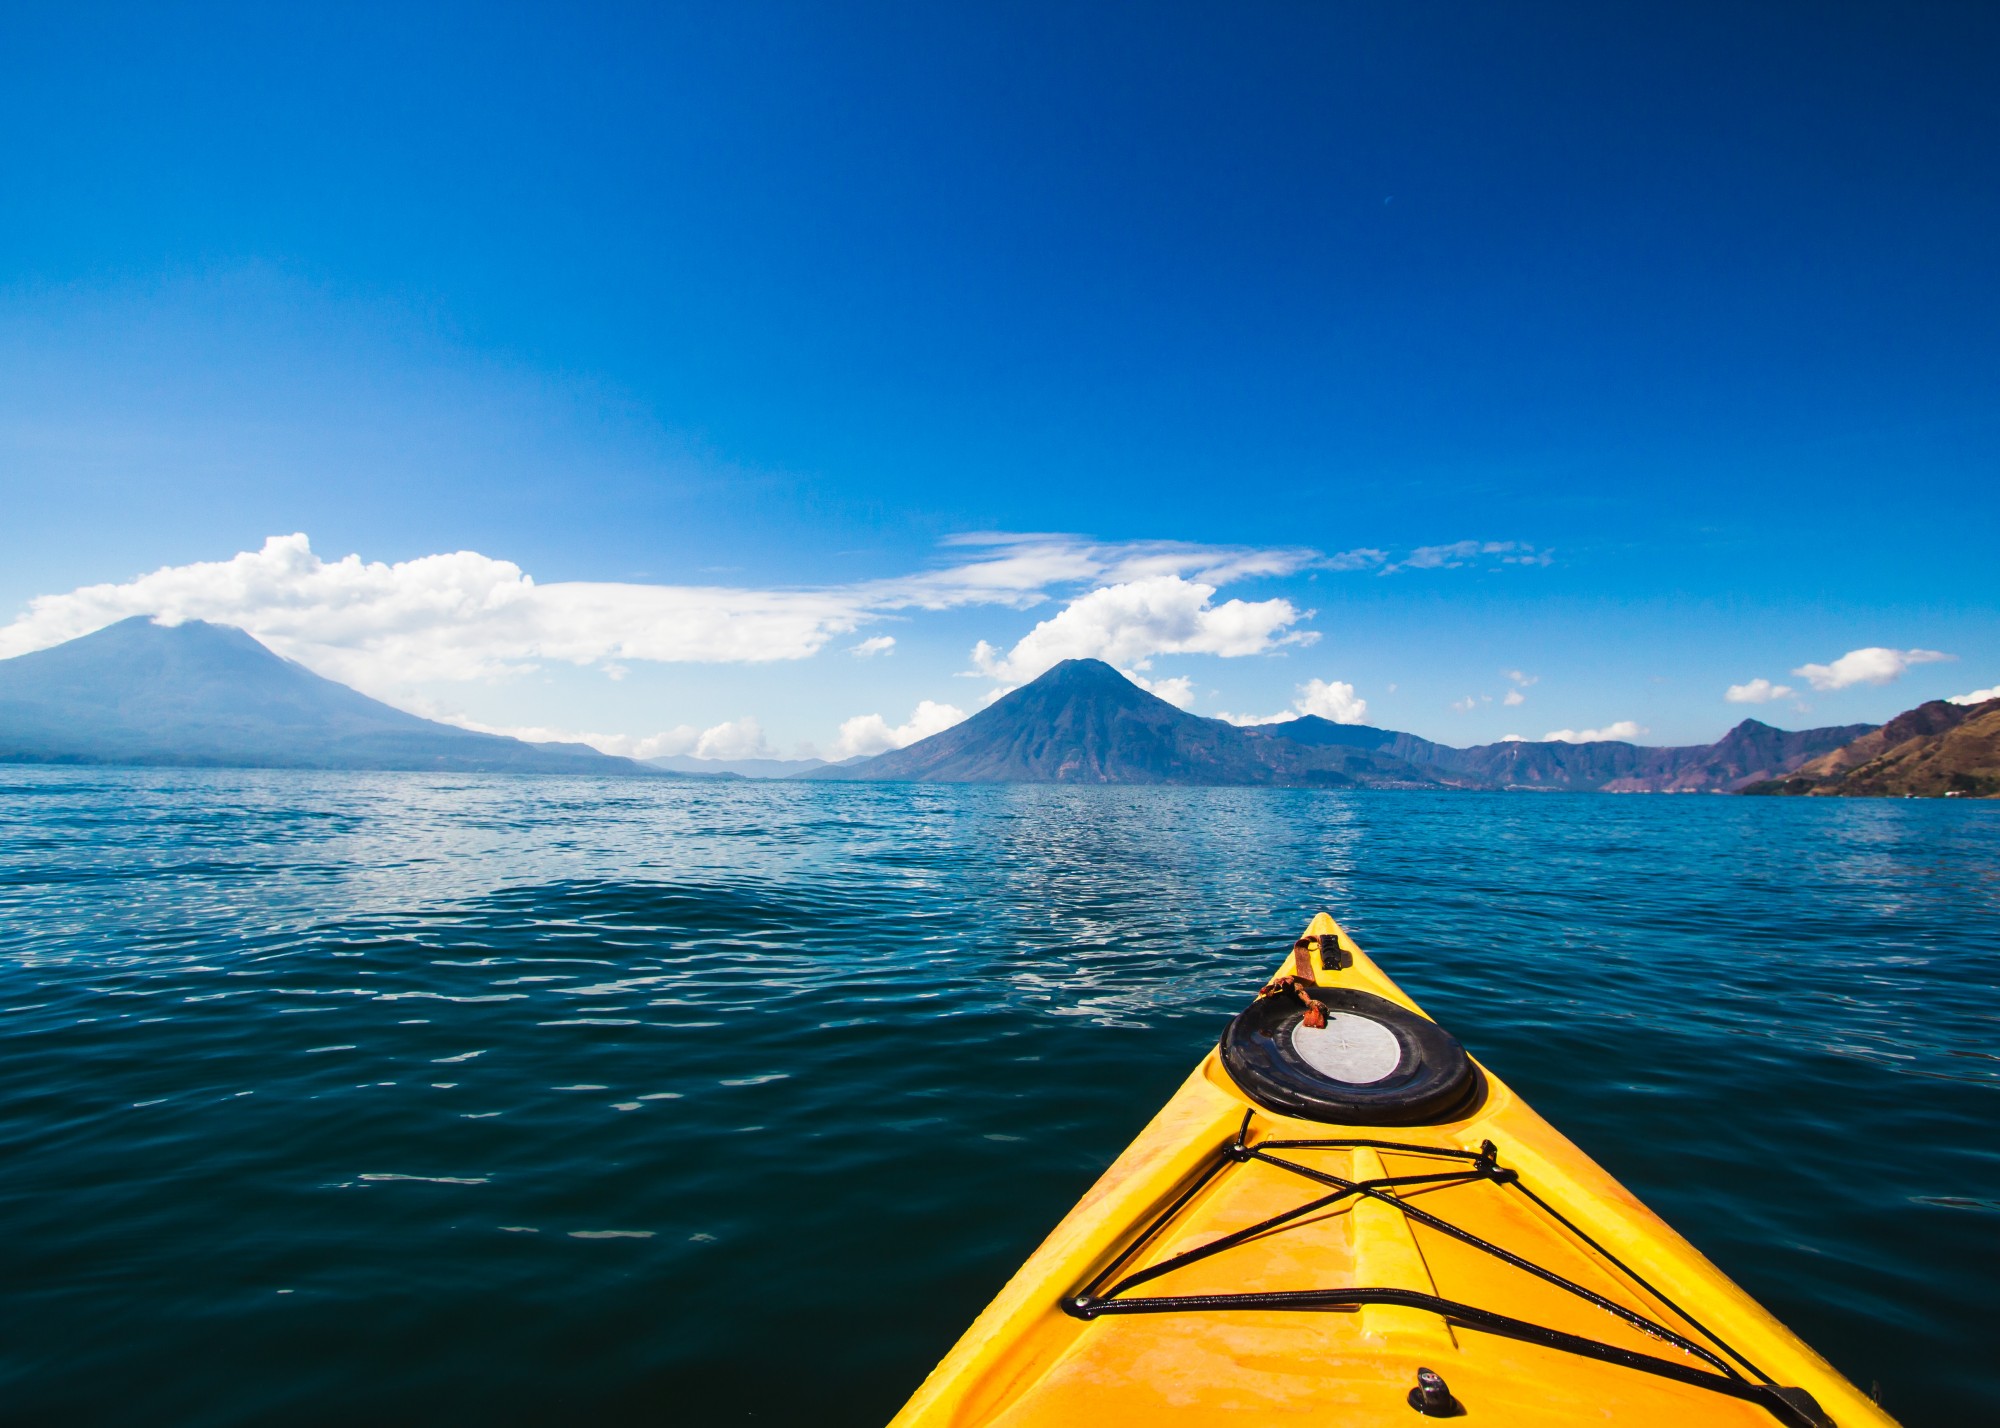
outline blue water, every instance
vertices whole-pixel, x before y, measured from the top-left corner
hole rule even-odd
[[[2000,806],[1922,802],[1289,791],[662,784],[546,778],[226,772],[0,771],[0,1418],[41,1423],[881,1423],[1010,1272],[1165,1098],[1317,907],[1331,908],[1429,1010],[1602,1162],[1909,1425],[1973,1422],[2000,1400],[1991,1336],[2000,1253]]]

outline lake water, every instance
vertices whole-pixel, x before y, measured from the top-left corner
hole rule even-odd
[[[1028,1252],[1168,1095],[1318,907],[1328,908],[1471,1050],[1908,1425],[1972,1422],[2000,1404],[1992,1331],[2000,1320],[2000,806],[1934,802],[1286,791],[680,783],[458,776],[0,769],[0,1418],[17,1423],[882,1423]]]

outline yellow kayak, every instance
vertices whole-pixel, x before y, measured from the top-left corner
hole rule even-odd
[[[1429,1020],[1328,915],[1320,914],[1268,985],[1142,1133],[1018,1271],[902,1409],[894,1428],[1239,1424],[1408,1425],[1425,1416],[1498,1424],[1743,1425],[1815,1428],[1893,1424],[1890,1418]]]

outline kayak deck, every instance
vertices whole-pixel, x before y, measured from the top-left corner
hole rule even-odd
[[[898,1428],[1066,1424],[1412,1424],[1419,1369],[1434,1371],[1467,1421],[1532,1424],[1891,1424],[1891,1420],[1483,1067],[1485,1098],[1464,1118],[1442,1125],[1343,1127],[1268,1113],[1245,1098],[1212,1050],[1164,1108],[1013,1277],[897,1416]],[[1320,985],[1359,988],[1423,1013],[1324,913],[1306,931],[1334,956],[1303,950],[1299,967]],[[1775,1396],[1767,1383],[1811,1395]]]

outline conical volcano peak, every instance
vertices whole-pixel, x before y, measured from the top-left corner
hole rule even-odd
[[[266,649],[260,642],[239,627],[196,619],[171,620],[157,615],[142,614],[127,617],[82,638],[106,642],[171,642],[192,645],[249,650]]]
[[[1353,750],[1316,750],[1278,740],[1255,738],[1222,721],[1193,715],[1145,690],[1104,660],[1077,658],[1062,661],[954,727],[856,767],[820,771],[812,777],[987,782],[1040,782],[1114,784],[1281,784],[1352,787],[1366,777],[1407,786],[1435,786],[1434,782],[1397,760]]]
[[[1060,661],[1021,688],[1026,689],[1055,689],[1082,692],[1145,693],[1129,677],[1105,661],[1094,658],[1073,658]]]
[[[97,763],[295,768],[648,774],[652,771],[586,747],[546,748],[501,736],[439,724],[371,698],[284,658],[240,628],[194,620],[167,625],[141,614],[55,646],[0,661],[0,763]]]
[[[1078,689],[1101,688],[1118,688],[1137,689],[1130,679],[1108,663],[1097,658],[1073,658],[1060,661],[1023,687],[1069,688]]]

